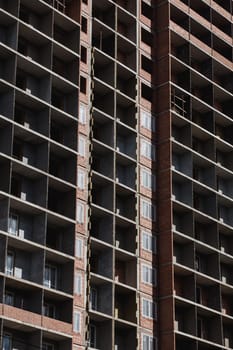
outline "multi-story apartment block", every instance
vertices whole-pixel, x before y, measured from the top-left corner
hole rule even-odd
[[[233,39],[233,2],[229,0],[0,0],[0,278],[0,342],[2,350],[222,350],[233,349],[233,219]]]

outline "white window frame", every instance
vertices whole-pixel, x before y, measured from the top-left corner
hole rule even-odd
[[[82,190],[85,190],[86,184],[86,171],[81,168],[78,168],[77,179],[77,187]]]
[[[3,333],[2,342],[2,350],[12,350],[12,335],[8,333]],[[5,340],[8,339],[9,341],[9,342],[6,346]]]
[[[140,151],[141,155],[150,160],[155,160],[155,145],[143,138],[141,138],[140,143]]]
[[[154,345],[156,344],[155,339],[153,336],[148,334],[142,333],[141,340],[142,338],[142,350],[153,350],[158,348]],[[144,346],[145,344],[146,341],[146,346]],[[147,340],[144,340],[145,339]]]
[[[74,311],[73,318],[73,331],[76,333],[80,333],[81,329],[81,312],[78,311]]]
[[[150,170],[143,167],[142,166],[140,170],[141,184],[142,186],[147,189],[152,190],[154,191],[155,189],[155,178],[156,180],[155,176]]]
[[[9,214],[8,225],[8,233],[15,236],[18,236],[19,232],[19,216],[13,213],[11,213]],[[12,229],[12,224],[11,226],[12,221],[16,221],[16,228],[14,229]]]
[[[141,198],[141,216],[146,219],[154,221],[156,221],[156,209],[155,205],[152,204],[151,201],[147,200],[148,199]]]
[[[90,292],[90,309],[93,310],[97,310],[98,300],[98,292],[96,288],[91,287]]]
[[[83,239],[82,239],[78,237],[76,237],[75,242],[75,257],[79,258],[79,259],[83,258],[83,249],[84,243]]]
[[[57,287],[58,271],[57,266],[49,264],[46,263],[45,266],[44,277],[44,281],[43,285],[47,287],[48,288],[56,289]],[[46,279],[46,269],[48,269],[49,274],[48,279]],[[54,272],[54,282],[52,276],[52,272]]]
[[[74,287],[74,291],[76,295],[82,295],[82,274],[78,272],[76,272],[75,275]]]
[[[78,139],[78,154],[83,157],[85,157],[86,153],[86,138],[82,136],[79,136]]]
[[[143,317],[150,319],[154,319],[156,315],[156,304],[151,300],[146,298],[142,298],[142,313]]]
[[[46,302],[44,302],[43,307],[43,315],[47,317],[54,318],[56,317],[56,306],[54,304]]]
[[[84,224],[85,212],[85,204],[79,201],[77,202],[76,213],[76,221],[80,224]]]
[[[79,122],[84,125],[87,123],[87,106],[85,104],[81,103],[80,102],[79,113]]]
[[[150,233],[144,230],[142,230],[141,233],[141,243],[142,249],[151,252],[156,252],[156,237],[154,236]]]
[[[15,258],[15,254],[13,252],[9,251],[8,250],[6,258],[5,273],[10,276],[13,276],[14,274]],[[12,266],[8,266],[8,263],[10,260],[8,262],[8,258],[12,259],[11,260],[11,264],[10,265]]]
[[[141,267],[141,279],[142,283],[148,284],[151,285],[156,285],[156,270],[150,266],[146,264],[142,264]],[[144,274],[145,272],[145,276]],[[145,277],[146,275],[146,279]]]
[[[4,304],[12,306],[14,306],[14,294],[13,292],[5,291],[4,296]]]
[[[149,130],[154,132],[155,130],[155,118],[151,113],[144,110],[141,110],[141,126]]]
[[[54,350],[54,344],[46,342],[43,342],[42,345],[42,350]]]

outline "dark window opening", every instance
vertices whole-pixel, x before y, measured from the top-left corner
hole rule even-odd
[[[81,76],[80,79],[80,91],[85,94],[86,94],[86,78],[85,78]]]
[[[81,46],[81,61],[85,63],[87,63],[87,48],[86,48],[83,46]]]
[[[85,33],[87,33],[87,18],[86,18],[82,16],[81,19],[81,30]]]

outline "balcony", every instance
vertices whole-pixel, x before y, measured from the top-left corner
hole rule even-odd
[[[127,219],[135,221],[136,217],[135,204],[135,194],[131,194],[126,191],[127,192],[122,191],[119,189],[117,194],[116,197],[116,214],[120,216],[124,217]]]
[[[45,207],[46,203],[46,179],[43,177],[39,177],[35,180],[34,178],[26,177],[21,173],[14,173],[13,171],[12,175],[11,184],[11,190],[10,192],[12,195],[17,197],[24,201],[28,201],[38,205],[43,206]]]
[[[56,188],[52,183],[49,187],[48,192],[48,210],[52,211],[58,214],[69,217],[69,218],[74,220],[75,218],[75,195],[74,190],[63,190]],[[68,205],[69,202],[69,207]]]
[[[102,244],[99,242],[92,240],[91,246],[91,250],[90,267],[91,273],[95,274],[111,279],[113,274],[113,260],[112,262],[113,256],[113,252],[111,248]]]
[[[220,344],[221,344],[221,321],[219,317],[220,316],[214,316],[211,314],[206,315],[200,311],[199,312],[197,316],[197,326],[196,333],[197,337],[213,342]]]
[[[14,208],[14,203],[12,203],[9,215],[8,220],[6,220],[6,227],[2,226],[2,229],[9,233],[9,240],[13,242],[15,238],[25,240],[29,240],[43,245],[44,240],[45,224],[45,214],[37,212],[31,213],[23,208]]]
[[[44,270],[43,279],[43,286],[49,289],[61,291],[65,293],[72,294],[73,292],[73,268],[72,263],[71,261],[63,260],[59,261],[59,260],[58,256],[51,254],[48,251],[47,254]]]
[[[33,142],[28,142],[24,142],[22,136],[20,137],[15,137],[14,139],[13,148],[13,152],[12,157],[22,162],[23,164],[32,166],[40,169],[45,171],[47,170],[48,152],[48,143],[44,141],[37,139]]]
[[[137,287],[137,278],[136,258],[127,255],[122,252],[116,250],[115,255],[116,253],[115,270],[115,281],[135,288]]]
[[[113,231],[113,219],[111,215],[100,209],[95,207],[92,208],[91,223],[91,237],[93,237],[104,242],[111,244],[113,243],[112,238],[113,240],[112,235],[108,234]]]
[[[103,348],[107,348],[111,347],[112,341],[112,321],[104,318],[95,318],[95,317],[91,315],[90,318],[90,329],[88,343],[88,348],[94,350],[102,349]]]
[[[175,318],[174,325],[175,331],[178,331],[183,333],[187,333],[191,335],[195,335],[195,310],[193,306],[185,303],[183,302],[178,302],[177,300],[176,304],[175,313]]]
[[[212,277],[216,279],[219,279],[219,263],[218,256],[217,254],[207,250],[204,251],[201,245],[197,245],[194,262],[194,269],[198,272],[205,274]]]
[[[220,311],[220,290],[218,286],[219,285],[207,286],[203,284],[197,284],[196,289],[196,303],[198,303],[209,308],[214,309],[218,311]]]
[[[174,294],[179,297],[187,299],[194,301],[195,299],[195,297],[194,278],[192,274],[186,276],[180,275],[177,273],[175,274],[174,287]]]
[[[119,286],[117,286],[115,292],[115,318],[126,322],[132,323],[136,323],[136,297],[135,292]]]
[[[31,75],[31,72],[18,68],[16,78],[16,86],[22,90],[24,90],[26,94],[31,95],[29,96],[34,96],[49,103],[50,101],[50,80],[48,75],[41,76]]]
[[[130,253],[135,253],[136,251],[136,230],[135,225],[127,222],[123,222],[116,217],[115,239],[115,245],[117,249],[124,250]]]
[[[188,243],[187,242],[182,244],[179,244],[174,242],[173,255],[173,262],[176,263],[184,265],[190,268],[192,268],[193,262],[193,246],[192,242]]]
[[[136,331],[135,327],[129,326],[130,325],[125,325],[119,321],[115,323],[115,348],[117,348],[119,350],[123,350],[127,349],[128,350],[132,350],[136,348]]]
[[[100,207],[107,209],[111,211],[113,210],[113,183],[102,177],[97,174],[93,174],[92,179],[92,203]]]
[[[9,247],[6,259],[5,266],[5,271],[6,275],[14,278],[15,279],[21,279],[26,280],[37,283],[41,283],[42,277],[42,272],[38,272],[37,266],[43,264],[43,254],[41,250],[37,249],[33,251],[29,251],[21,249],[16,248],[15,242],[11,242],[11,246]]]
[[[217,227],[216,223],[210,222],[212,223],[206,223],[199,222],[195,220],[194,225],[194,233],[195,239],[199,241],[207,244],[212,246],[216,248],[218,248],[218,234]]]
[[[134,159],[136,159],[136,134],[132,131],[118,124],[116,134],[117,132],[116,149],[117,151],[126,155]]]
[[[232,264],[221,263],[221,277],[220,277],[222,282],[225,284],[227,284],[232,285],[233,283],[233,278],[231,273],[232,265]]]
[[[92,312],[97,311],[97,312],[111,316],[112,314],[112,288],[111,284],[92,275],[91,280],[90,297],[89,308],[89,312]]]
[[[16,122],[24,127],[24,128],[31,129],[46,136],[48,136],[49,116],[49,111],[46,109],[31,109],[18,102],[17,101],[15,108],[15,114],[14,118],[15,122]]]

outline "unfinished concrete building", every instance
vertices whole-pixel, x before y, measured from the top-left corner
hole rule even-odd
[[[232,32],[233,4],[230,0],[0,0],[0,278],[0,343],[3,350],[217,350],[233,349],[233,219],[233,97]]]

